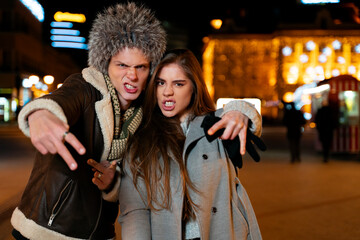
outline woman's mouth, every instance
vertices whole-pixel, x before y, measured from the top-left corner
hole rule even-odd
[[[170,111],[174,109],[175,107],[175,101],[169,100],[165,101],[163,101],[162,108],[167,111]]]

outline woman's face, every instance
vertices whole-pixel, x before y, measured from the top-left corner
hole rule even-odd
[[[138,98],[142,91],[145,87],[150,71],[150,63],[147,59],[145,55],[139,49],[135,48],[125,48],[120,50],[116,55],[112,56],[109,63],[108,72],[111,81],[117,91],[121,106],[121,109],[125,110],[129,107],[132,102]]]
[[[172,63],[163,67],[160,71],[156,80],[157,82],[157,101],[160,108],[164,116],[169,117],[174,117],[176,116],[180,118],[180,121],[184,121],[184,120],[188,114],[188,107],[190,103],[192,97],[193,89],[193,85],[190,79],[186,76],[184,72],[180,66],[174,63]]]

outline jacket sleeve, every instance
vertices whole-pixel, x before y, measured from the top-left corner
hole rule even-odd
[[[143,200],[139,192],[133,183],[132,176],[129,171],[125,171],[122,177],[120,186],[119,197],[120,210],[119,221],[121,225],[121,239],[126,240],[130,239],[133,240],[140,240],[151,239],[150,209],[146,205]]]
[[[30,114],[36,110],[45,109],[52,113],[65,123],[70,125],[75,122],[79,117],[82,111],[80,110],[85,107],[86,101],[84,102],[85,96],[88,92],[89,84],[82,79],[80,74],[76,75],[73,75],[66,79],[63,85],[50,94],[44,96],[33,100],[24,106],[20,112],[18,117],[18,121],[19,127],[26,136],[30,137],[29,128],[27,119]]]
[[[224,105],[224,110],[220,117],[224,116],[227,112],[232,111],[239,111],[245,115],[251,120],[251,124],[249,124],[249,127],[252,132],[257,136],[261,136],[262,128],[262,117],[253,105],[243,100],[234,100]]]
[[[120,187],[121,177],[121,170],[119,166],[120,165],[116,165],[116,172],[114,182],[112,185],[112,188],[108,191],[102,191],[102,196],[104,200],[111,202],[117,202],[118,200]]]

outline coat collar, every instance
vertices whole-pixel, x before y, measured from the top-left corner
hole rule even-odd
[[[189,146],[194,142],[202,138],[203,137],[205,137],[205,133],[203,127],[201,127],[201,125],[206,115],[202,115],[204,116],[198,116],[193,119],[189,124],[188,134],[187,134],[184,146],[183,157],[184,160],[186,155]],[[221,116],[222,112],[223,114],[223,109],[219,109],[215,111],[215,116]]]
[[[84,79],[95,88],[103,95],[103,98],[95,103],[95,109],[97,118],[98,118],[104,142],[104,149],[101,157],[101,161],[106,160],[110,150],[114,132],[114,115],[111,100],[110,94],[107,87],[103,74],[97,70],[93,67],[90,67],[83,69],[82,74]]]
[[[184,160],[185,158],[186,152],[191,143],[192,143],[195,141],[196,141],[205,136],[205,133],[202,127],[201,128],[201,124],[205,116],[197,116],[199,117],[195,117],[189,124],[188,134],[187,134],[184,146],[183,157]]]
[[[93,67],[87,67],[89,68],[84,68],[82,71],[83,78],[94,87],[103,95],[105,95],[109,93],[103,74],[99,71],[97,70]]]

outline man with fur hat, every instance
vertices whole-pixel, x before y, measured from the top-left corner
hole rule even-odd
[[[123,152],[130,136],[136,131],[142,119],[142,95],[147,81],[166,49],[166,33],[152,11],[144,6],[137,6],[133,2],[110,7],[98,15],[94,22],[89,39],[89,66],[80,73],[69,76],[61,87],[50,94],[34,100],[23,107],[19,117],[19,127],[30,139],[38,151],[30,178],[18,207],[14,210],[11,221],[14,228],[13,235],[17,239],[111,239],[115,237],[114,225],[118,212],[118,205],[104,200],[101,192],[92,182],[93,175],[91,167],[87,165],[87,160],[91,158],[98,162],[116,162]],[[226,127],[223,138],[230,138],[235,133],[245,139],[248,118],[239,111],[246,110],[255,127],[261,127],[261,121],[251,118],[251,111],[257,111],[247,105],[235,104],[236,111],[230,106],[222,121],[213,126],[213,131]],[[96,180],[101,182],[101,174],[96,174]],[[241,151],[245,152],[245,145]],[[109,167],[115,167],[114,163]]]

